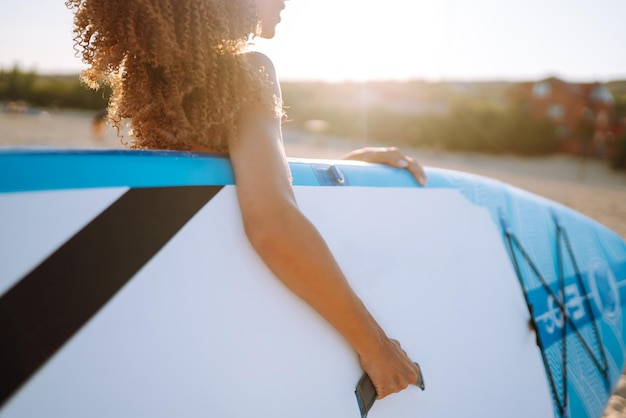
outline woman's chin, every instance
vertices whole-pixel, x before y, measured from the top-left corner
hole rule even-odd
[[[274,38],[275,34],[275,31],[273,30],[269,31],[263,31],[260,36],[261,38],[266,39],[270,39]]]

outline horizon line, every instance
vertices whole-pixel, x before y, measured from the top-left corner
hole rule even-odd
[[[569,76],[553,71],[547,71],[541,74],[513,75],[449,76],[434,76],[392,77],[351,78],[345,77],[330,78],[299,76],[278,76],[281,83],[302,83],[353,84],[387,82],[394,82],[398,83],[407,82],[446,83],[488,83],[492,82],[513,83],[520,83],[545,80],[551,78],[556,78],[571,83],[592,83],[596,82],[607,83],[621,81],[626,81],[626,72],[605,76]],[[0,65],[0,71],[10,71],[17,67],[21,71],[27,73],[34,73],[41,76],[59,77],[74,76],[79,77],[82,71],[81,69],[48,69],[40,70],[36,68],[28,68],[16,62],[7,67]]]

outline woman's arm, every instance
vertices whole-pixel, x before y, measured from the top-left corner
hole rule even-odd
[[[288,288],[312,307],[348,341],[358,354],[363,368],[370,375],[380,398],[403,389],[418,380],[418,370],[397,342],[389,339],[358,297],[352,290],[323,239],[317,230],[299,210],[292,190],[290,173],[283,146],[280,120],[270,112],[262,109],[248,109],[239,116],[237,137],[230,141],[229,150],[236,180],[238,197],[246,233],[253,247],[271,270]],[[280,92],[271,60],[257,53],[254,59],[259,61],[259,66],[264,67],[276,88],[275,94],[279,97]]]

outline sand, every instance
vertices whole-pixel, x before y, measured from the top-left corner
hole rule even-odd
[[[445,168],[470,172],[495,178],[564,204],[600,222],[626,238],[626,172],[612,171],[605,162],[591,159],[584,161],[572,156],[559,155],[537,158],[525,158],[513,156],[491,156],[476,154],[444,152],[430,149],[419,149],[403,148],[406,153],[416,158],[425,166]],[[92,129],[91,120],[93,113],[77,112],[44,112],[39,114],[21,115],[0,114],[0,146],[26,146],[82,148],[122,148],[113,130],[108,128],[101,137]],[[378,144],[332,137],[324,137],[292,130],[285,128],[285,144],[288,156],[307,158],[338,158],[351,149],[365,145],[374,146]],[[626,417],[626,376],[623,376],[607,407],[604,417],[611,418]]]

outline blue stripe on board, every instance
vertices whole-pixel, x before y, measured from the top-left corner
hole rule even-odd
[[[109,187],[155,187],[209,185],[226,185],[235,183],[229,160],[223,156],[165,151],[104,151],[36,150],[13,150],[0,151],[0,192],[70,189]]]
[[[347,185],[358,187],[408,187],[410,188],[419,187],[415,180],[407,170],[394,168],[386,166],[347,162],[330,161],[329,163],[339,163],[337,165],[347,180]],[[440,175],[434,171],[427,169],[430,186],[440,183]],[[328,168],[328,164],[320,163],[312,163],[313,166],[320,165],[324,168]],[[303,163],[295,162],[291,162],[292,171],[294,165]],[[298,179],[294,172],[294,185]],[[306,165],[311,166],[310,160]]]
[[[209,185],[227,185],[234,184],[234,178],[230,162],[227,157],[213,154],[168,151],[108,150],[6,149],[0,151],[0,193],[28,191],[112,187],[153,187]],[[416,183],[408,171],[346,162],[341,165],[341,170],[350,180],[349,185],[354,186],[383,187],[416,187]],[[295,186],[320,186],[320,177],[316,174],[315,167],[326,168],[333,164],[294,159],[289,161]]]

